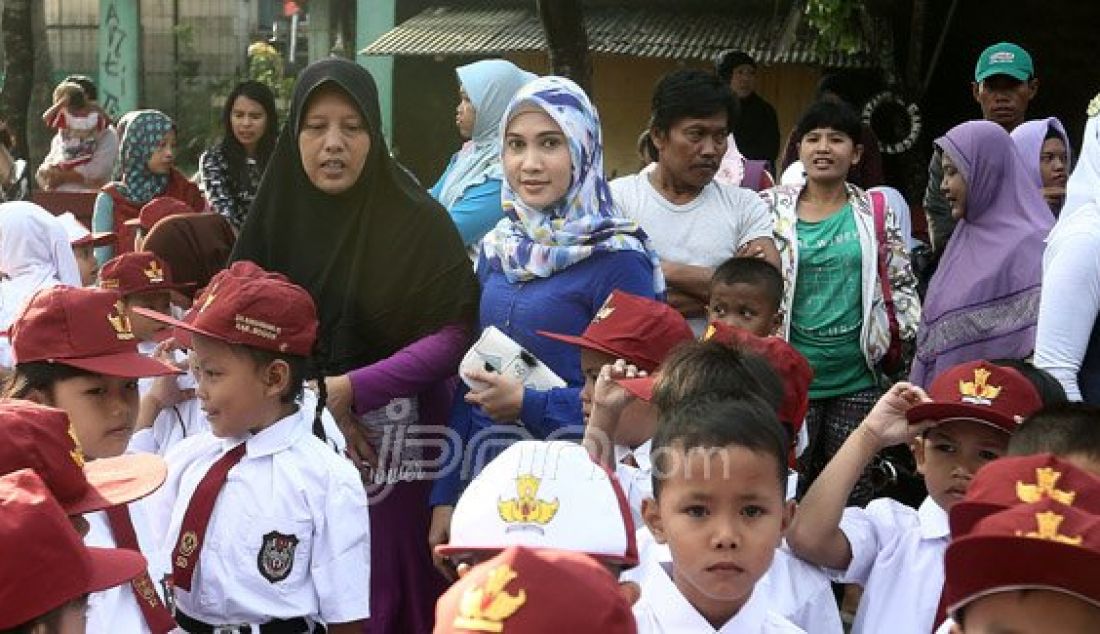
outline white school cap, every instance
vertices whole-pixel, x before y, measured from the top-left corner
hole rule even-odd
[[[607,562],[632,566],[638,562],[634,525],[626,497],[616,477],[591,459],[584,448],[574,443],[562,441],[519,441],[509,447],[485,467],[468,486],[456,505],[450,528],[450,543],[436,547],[439,554],[483,553],[490,556],[513,545],[581,552]]]

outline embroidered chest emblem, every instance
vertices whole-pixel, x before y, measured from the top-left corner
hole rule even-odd
[[[537,495],[541,480],[533,475],[521,475],[516,479],[517,497],[512,499],[498,501],[498,511],[501,519],[511,525],[505,530],[509,532],[515,530],[532,530],[543,534],[542,527],[549,523],[556,514],[560,503],[556,498],[551,501],[539,499]]]
[[[295,551],[300,539],[293,535],[286,535],[273,531],[264,535],[257,561],[260,574],[272,584],[286,579],[292,570],[294,561]]]
[[[1002,386],[995,386],[987,383],[991,373],[982,367],[974,371],[974,382],[962,381],[959,382],[959,390],[962,402],[971,404],[982,405],[991,405],[994,400],[998,398],[1002,390]]]
[[[460,601],[458,614],[452,624],[457,628],[485,632],[502,632],[507,619],[520,609],[526,600],[526,591],[520,588],[516,594],[510,594],[505,588],[518,574],[506,564],[495,568],[490,572],[482,585],[472,587],[465,592]]]

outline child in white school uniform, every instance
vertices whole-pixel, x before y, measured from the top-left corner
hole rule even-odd
[[[185,322],[139,308],[135,311],[176,326],[176,339],[185,339],[192,350],[192,367],[197,379],[196,391],[212,430],[182,441],[168,452],[169,475],[164,487],[153,496],[171,559],[177,622],[188,632],[251,625],[251,631],[312,632],[322,623],[330,634],[360,633],[369,614],[370,550],[367,499],[357,470],[317,437],[321,427],[317,417],[302,410],[298,403],[308,358],[312,354],[317,330],[316,309],[307,291],[272,274],[241,277],[225,272],[214,279]]]
[[[788,444],[773,407],[756,398],[737,400],[706,397],[689,399],[662,413],[653,445],[654,499],[646,500],[642,514],[656,541],[669,544],[672,563],[650,566],[641,582],[642,598],[633,606],[640,633],[705,632],[795,633],[804,631],[771,609],[755,585],[768,570],[793,513],[794,504],[785,500]]]
[[[138,409],[137,378],[178,373],[177,369],[138,353],[135,334],[121,307],[121,296],[110,290],[57,286],[37,292],[16,318],[9,334],[16,364],[4,395],[10,398],[25,399],[66,411],[72,424],[71,431],[85,460],[97,460],[119,457],[126,448]],[[89,631],[164,634],[175,627],[158,587],[166,568],[166,561],[158,557],[157,534],[149,527],[144,499],[130,504],[84,515],[90,528],[85,538],[87,545],[99,547],[120,547],[143,552],[148,560],[148,569],[136,583],[92,594],[88,603]],[[157,463],[160,459],[150,456],[145,462]]]
[[[852,629],[854,633],[924,634],[935,629],[944,616],[938,608],[944,586],[944,554],[950,539],[947,512],[964,496],[974,475],[981,466],[1004,455],[1018,418],[1029,415],[1041,406],[1040,396],[1030,381],[1017,371],[979,360],[951,367],[933,381],[929,394],[908,383],[898,383],[885,394],[841,448],[804,497],[787,540],[793,553],[811,562],[836,570],[834,581],[859,584],[865,588]],[[848,495],[865,467],[883,447],[911,441],[918,469],[923,475],[930,494],[917,510],[886,498],[872,501],[866,508],[844,508]]]

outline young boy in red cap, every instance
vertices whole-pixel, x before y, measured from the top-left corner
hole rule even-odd
[[[161,323],[136,313],[133,309],[139,307],[165,314],[171,311],[171,292],[181,287],[173,283],[170,269],[166,263],[154,254],[146,252],[130,252],[115,257],[104,263],[99,273],[99,287],[116,291],[122,296],[126,314],[139,341],[138,346],[142,353],[151,355],[157,344],[159,336],[168,327]]]
[[[586,425],[586,444],[596,455],[602,454],[601,463],[616,470],[627,494],[636,524],[641,524],[641,502],[652,495],[649,453],[650,442],[656,428],[657,412],[648,403],[616,401],[622,407],[615,407],[609,402],[603,403],[602,414],[593,419],[592,414],[597,380],[604,366],[616,363],[621,367],[631,366],[643,373],[654,372],[669,353],[678,346],[694,339],[691,327],[679,312],[666,303],[614,290],[581,335],[575,336],[540,331],[543,336],[579,346],[582,373],[585,379],[581,399]],[[615,455],[612,463],[609,450],[613,445]]]
[[[117,236],[112,232],[103,232],[91,233],[70,211],[56,216],[66,230],[80,273],[82,286],[91,286],[95,284],[99,266],[94,254],[94,247],[113,245],[117,240]]]
[[[588,556],[573,552],[512,546],[487,561],[472,568],[437,601],[434,634],[472,634],[486,632],[506,634],[539,634],[551,632],[566,632],[570,634],[633,634],[637,631],[630,607],[620,594],[616,581],[601,565]]]
[[[29,468],[38,474],[72,520],[83,537],[90,527],[82,514],[119,506],[146,496],[162,484],[166,475],[166,467],[162,458],[145,454],[126,455],[86,461],[67,414],[61,410],[16,399],[0,401],[0,475]]]
[[[1011,633],[1016,634],[1090,634],[1100,631],[1100,576],[1096,572],[1100,566],[1100,515],[1049,497],[1044,497],[1036,502],[1011,507],[981,518],[968,533],[953,540],[946,552],[944,602],[955,623],[950,631],[955,634]],[[1100,497],[1100,488],[1095,487],[1077,492],[1080,496]]]
[[[759,337],[767,337],[774,334],[781,323],[780,307],[783,296],[783,277],[775,266],[761,259],[752,257],[735,257],[726,261],[716,269],[711,279],[707,313],[710,323],[720,323],[745,330]]]
[[[16,318],[9,332],[16,364],[6,390],[7,397],[25,399],[66,411],[76,440],[87,460],[109,459],[123,454],[132,435],[139,406],[138,378],[179,373],[176,368],[138,353],[137,338],[122,308],[122,299],[115,291],[57,286],[36,293]],[[155,591],[155,581],[162,578],[165,566],[157,551],[156,534],[149,529],[143,500],[124,507],[86,515],[90,527],[86,540],[89,545],[127,548],[145,553],[150,567],[138,584],[109,590],[91,597],[89,616],[94,631],[165,632],[175,626],[162,599]]]
[[[1076,402],[1072,402],[1045,407],[1027,418],[1019,426],[1010,441],[1008,455],[1019,456],[1048,452],[1058,456],[1080,468],[1100,476],[1100,412],[1099,406]]]
[[[356,468],[313,435],[314,415],[303,411],[298,403],[317,332],[317,311],[307,291],[270,273],[246,278],[228,273],[217,278],[200,298],[186,322],[139,308],[135,311],[172,325],[189,340],[198,395],[212,431],[181,441],[168,452],[169,476],[165,485],[152,499],[158,503],[166,548],[170,549],[177,621],[188,632],[251,625],[252,631],[311,632],[322,623],[331,634],[360,633],[369,614],[370,544],[366,495]]]
[[[737,400],[706,396],[687,400],[662,413],[653,445],[655,498],[646,501],[642,514],[656,541],[668,544],[672,561],[648,566],[641,582],[642,596],[633,608],[641,633],[704,632],[789,633],[804,632],[772,609],[755,585],[767,572],[794,511],[794,503],[786,501],[787,441],[772,406],[757,398]]]
[[[936,627],[937,606],[943,586],[943,557],[950,535],[946,514],[964,496],[976,471],[983,465],[1004,455],[1018,419],[1029,415],[1041,406],[1040,397],[1031,382],[1016,370],[977,360],[950,368],[934,379],[929,394],[909,383],[899,383],[888,391],[844,444],[806,494],[787,540],[793,552],[808,561],[836,570],[835,581],[862,585],[864,590],[852,632],[927,633]],[[843,508],[850,490],[875,455],[884,447],[912,441],[918,470],[923,474],[929,494],[918,510],[887,498],[873,500],[866,508]]]
[[[3,546],[3,554],[0,558],[0,631],[23,634],[81,634],[86,631],[85,616],[88,595],[128,582],[144,571],[146,562],[140,553],[121,549],[90,548],[81,543],[79,535],[73,531],[65,513],[40,477],[29,468],[0,476],[0,542]]]

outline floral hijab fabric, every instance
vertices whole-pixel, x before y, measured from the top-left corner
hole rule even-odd
[[[175,129],[174,123],[167,115],[155,110],[144,110],[135,112],[127,123],[120,147],[120,181],[115,187],[121,196],[138,206],[142,205],[160,194],[168,187],[169,174],[159,175],[148,170],[148,161],[169,132]]]
[[[581,88],[569,79],[549,75],[528,83],[514,97],[501,121],[500,139],[504,138],[508,124],[522,107],[533,106],[543,110],[559,125],[567,140],[572,164],[571,184],[562,200],[542,209],[535,209],[524,203],[505,179],[502,185],[502,206],[506,216],[486,235],[483,245],[486,256],[492,263],[499,265],[510,283],[548,277],[600,251],[618,251],[631,250],[645,253],[653,263],[655,292],[659,294],[665,290],[659,261],[644,232],[636,222],[621,215],[614,209],[609,188],[603,172],[603,152],[601,128],[597,111]]]

